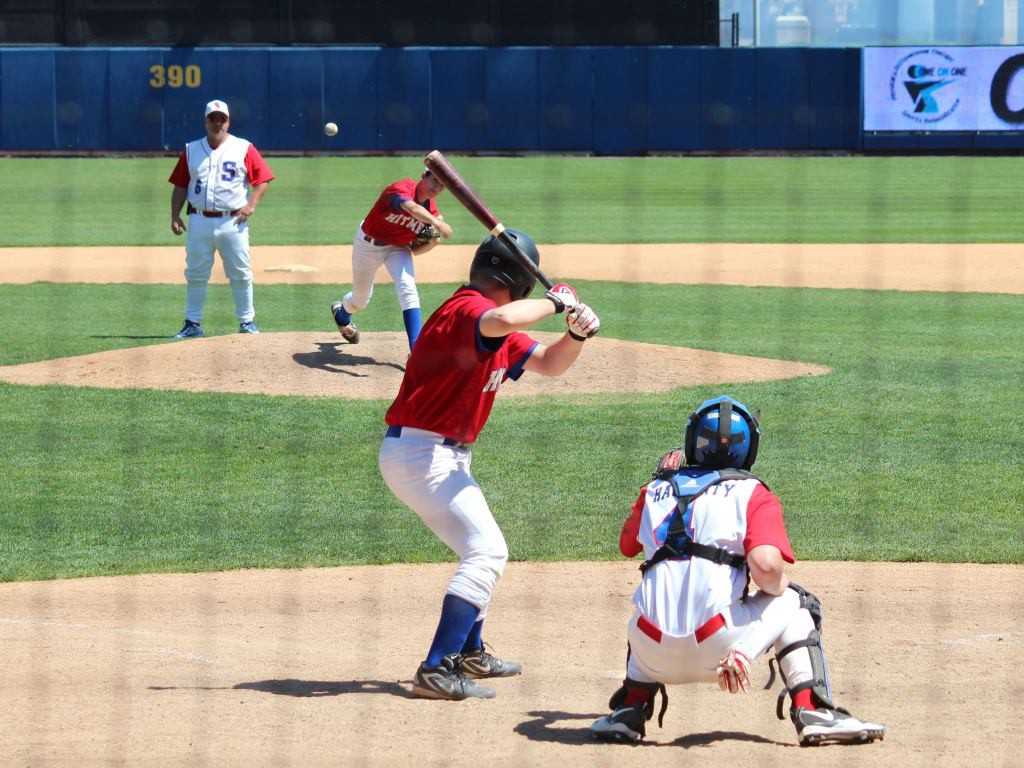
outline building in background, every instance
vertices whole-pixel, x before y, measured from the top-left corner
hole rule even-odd
[[[1013,45],[1024,39],[1024,16],[1020,12],[1021,0],[720,0],[720,10],[722,19],[738,18],[740,45],[777,46],[855,47],[875,45]],[[723,32],[722,45],[728,44],[728,36]]]

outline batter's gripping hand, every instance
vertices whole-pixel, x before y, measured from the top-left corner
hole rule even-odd
[[[720,689],[730,693],[747,692],[750,686],[749,673],[750,664],[748,658],[741,651],[733,650],[720,662],[716,670]]]
[[[600,320],[591,308],[585,304],[579,303],[565,316],[569,334],[578,341],[584,341],[598,333],[600,326]]]
[[[573,310],[579,303],[578,297],[574,289],[566,283],[558,283],[545,293],[543,297],[553,302],[555,309],[555,314],[559,314],[567,310]]]

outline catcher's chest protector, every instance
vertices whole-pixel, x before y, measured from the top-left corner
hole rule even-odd
[[[727,564],[735,568],[745,567],[745,558],[725,549],[696,543],[690,537],[688,531],[694,503],[697,498],[716,485],[730,480],[753,479],[764,482],[748,471],[728,468],[716,470],[698,467],[683,467],[662,478],[670,481],[678,499],[676,508],[670,518],[668,533],[664,545],[648,560],[641,564],[640,569],[643,574],[651,567],[667,558],[686,556],[707,559],[720,564]]]

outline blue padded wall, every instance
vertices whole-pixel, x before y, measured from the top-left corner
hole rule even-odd
[[[701,76],[702,109],[701,134],[701,147],[710,150],[733,150],[757,148],[756,140],[755,79],[754,74],[755,50],[741,49],[702,49]]]
[[[797,150],[810,146],[811,111],[809,49],[782,48],[778,49],[760,48],[753,51],[754,105],[754,144],[757,149]]]
[[[491,150],[539,150],[540,116],[538,73],[538,48],[488,48],[486,54],[486,103],[488,111],[484,148]]]
[[[163,90],[150,84],[156,79],[155,71],[164,72],[164,58],[169,49],[140,48],[127,48],[105,51],[85,51],[107,61],[108,81],[105,86],[108,98],[94,118],[100,117],[109,123],[108,143],[98,146],[82,146],[75,149],[146,150],[176,148],[184,144],[184,139],[169,144],[165,135],[171,132],[172,124],[169,120],[179,116],[165,112]],[[193,119],[190,140],[203,132],[201,105],[192,105]],[[69,98],[88,99],[88,94],[69,94]],[[56,56],[59,61],[67,52]],[[103,84],[96,84],[98,90]]]
[[[203,135],[203,104],[216,97],[230,103],[233,131],[264,150],[283,152],[413,152],[432,149],[475,152],[587,152],[615,155],[673,152],[844,150],[917,151],[1021,148],[1022,134],[944,134],[864,135],[861,130],[861,54],[860,49],[633,47],[593,47],[425,48],[341,47],[79,48],[0,48],[0,151],[172,151]],[[342,127],[338,136],[326,138],[321,127],[329,119]]]
[[[414,150],[423,148],[429,143],[431,136],[430,81],[430,50],[423,48],[381,48],[377,62],[377,74],[379,129],[379,141],[377,146],[364,149]]]
[[[333,121],[340,126],[339,134],[333,137],[320,136],[318,142],[311,145],[310,149],[340,151],[345,150],[378,149],[380,132],[378,105],[377,61],[380,51],[376,48],[354,49],[324,49],[322,53],[324,64],[323,98],[324,102],[324,122]]]
[[[648,54],[648,102],[649,106],[648,147],[650,151],[690,151],[702,149],[702,123],[704,116],[701,70],[702,48],[658,47],[650,50]]]
[[[596,48],[593,59],[594,152],[612,155],[635,154],[646,151],[649,115],[648,100],[648,54],[646,48],[636,47]]]
[[[592,151],[594,144],[594,103],[592,78],[594,49],[587,47],[568,48],[568,47],[538,49],[538,148],[558,147],[562,151]]]
[[[471,150],[484,145],[487,137],[487,124],[490,117],[487,95],[486,60],[484,49],[479,48],[467,49],[436,49],[431,55],[431,74],[430,89],[431,103],[429,144],[433,147],[448,151],[459,150]]]
[[[50,49],[5,49],[3,53],[2,78],[0,82],[0,126],[2,126],[3,148],[12,150],[31,149],[57,149],[57,126],[56,119],[54,55]],[[95,120],[106,120],[105,112],[90,117]]]

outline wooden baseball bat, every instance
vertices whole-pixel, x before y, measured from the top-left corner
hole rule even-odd
[[[471,187],[439,150],[433,150],[425,157],[424,164],[431,172],[471,214],[487,228],[491,233],[505,244],[516,258],[545,288],[550,289],[554,284],[544,273],[526,254],[487,205]]]

